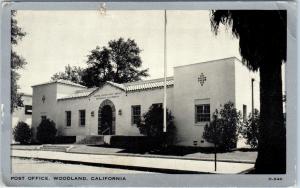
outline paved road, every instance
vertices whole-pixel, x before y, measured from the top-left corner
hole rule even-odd
[[[40,160],[28,159],[24,159],[13,157],[12,160],[12,165],[13,173],[46,173],[44,172],[51,173],[82,173],[113,174],[130,174],[135,173],[133,174],[144,173],[153,173],[151,172],[140,171],[130,170],[120,169],[114,168],[98,167],[83,165],[67,164],[59,162],[51,162]]]
[[[218,162],[217,167],[217,172],[214,171],[214,161],[190,160],[176,159],[160,158],[146,157],[124,156],[111,155],[89,154],[70,153],[62,152],[47,151],[27,150],[12,150],[12,156],[19,157],[23,157],[43,159],[70,161],[88,163],[125,166],[139,168],[137,167],[141,167],[151,169],[160,169],[171,170],[184,171],[204,173],[212,173],[231,174],[235,174],[240,173],[251,168],[253,168],[254,164],[241,163],[223,162]],[[81,170],[78,172],[82,172]]]

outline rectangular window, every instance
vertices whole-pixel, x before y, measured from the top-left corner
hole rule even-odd
[[[243,105],[243,121],[246,121],[247,119],[247,105]]]
[[[156,103],[152,104],[152,106],[159,107],[163,108],[163,103]]]
[[[132,121],[132,125],[135,125],[140,121],[141,117],[141,106],[139,105],[135,105],[131,107],[132,115],[132,119],[131,117]]]
[[[65,112],[66,116],[66,126],[69,127],[71,126],[71,111],[67,111]]]
[[[196,123],[201,122],[209,122],[210,120],[210,105],[208,104],[202,104],[200,105],[195,105],[195,121]]]
[[[80,117],[79,121],[80,125],[79,123],[80,126],[85,126],[85,113],[86,115],[85,110],[79,110],[79,117]]]
[[[25,105],[25,115],[31,115],[32,113],[32,106],[30,105]]]

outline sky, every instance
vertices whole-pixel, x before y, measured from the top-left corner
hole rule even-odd
[[[19,10],[16,17],[18,24],[27,34],[18,44],[14,49],[28,62],[23,69],[19,71],[21,77],[18,83],[20,86],[20,92],[31,94],[32,90],[31,86],[37,84],[49,81],[52,75],[63,70],[66,65],[86,67],[87,55],[98,46],[107,46],[108,41],[117,39],[121,37],[134,39],[142,51],[140,55],[143,63],[141,68],[149,68],[150,76],[145,79],[162,78],[164,71],[163,67],[164,57],[164,11],[160,10],[119,11],[107,11],[105,15],[96,10],[80,11],[55,11]],[[217,37],[211,30],[209,16],[209,11],[203,10],[173,10],[167,12],[167,54],[168,76],[173,76],[173,67],[183,65],[235,56],[240,59],[238,44],[238,40],[232,36],[231,32],[222,26]]]

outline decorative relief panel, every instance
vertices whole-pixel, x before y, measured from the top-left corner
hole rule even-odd
[[[201,86],[203,86],[207,79],[207,78],[202,72],[198,78],[198,82],[199,82]]]

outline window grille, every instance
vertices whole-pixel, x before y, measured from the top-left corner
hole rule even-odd
[[[210,105],[208,104],[203,104],[199,105],[196,105],[195,108],[195,121],[196,123],[201,122],[209,122],[210,120]]]
[[[141,116],[141,106],[139,105],[135,105],[131,107],[132,113],[132,119],[131,117],[132,121],[132,125],[134,125],[138,124],[139,120],[140,122]]]

